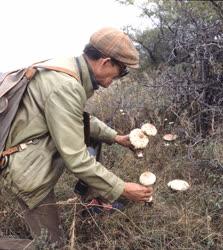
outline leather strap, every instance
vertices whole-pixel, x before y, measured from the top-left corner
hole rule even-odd
[[[78,76],[72,71],[68,69],[60,67],[55,66],[39,65],[34,65],[31,67],[36,68],[41,68],[45,69],[52,70],[65,73],[73,77],[77,80],[80,81]]]
[[[29,80],[31,80],[37,71],[37,69],[32,67],[28,67],[25,73],[25,77]]]
[[[65,73],[73,77],[78,81],[80,81],[79,77],[72,71],[68,69],[61,67],[54,66],[50,66],[38,64],[35,64],[27,68],[27,70],[25,71],[24,72],[17,81],[9,84],[0,85],[0,97],[2,97],[5,93],[16,85],[24,76],[29,80],[31,80],[37,71],[38,68],[44,68],[42,69],[52,70]],[[4,75],[1,80],[3,81],[8,75],[10,75],[17,71],[11,71],[11,72],[4,74]]]
[[[6,159],[2,158],[0,160],[0,171],[5,162],[5,160]]]
[[[0,158],[3,157],[8,156],[19,151],[20,151],[20,149],[19,145],[12,147],[7,149],[0,153]]]

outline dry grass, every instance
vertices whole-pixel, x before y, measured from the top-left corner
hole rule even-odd
[[[138,182],[139,175],[149,168],[157,177],[157,181],[154,187],[154,202],[152,206],[147,206],[122,199],[125,204],[125,208],[122,212],[116,211],[111,214],[103,214],[83,219],[80,214],[85,205],[79,199],[71,203],[62,202],[60,205],[61,217],[66,235],[68,249],[109,249],[120,250],[135,249],[139,250],[150,249],[223,249],[223,191],[222,144],[220,133],[216,135],[198,143],[191,143],[181,138],[169,146],[165,146],[162,138],[163,132],[169,132],[172,128],[165,128],[159,123],[159,133],[156,137],[151,139],[143,160],[136,160],[132,152],[117,145],[103,147],[103,164],[126,181]],[[18,207],[8,196],[3,193],[0,196],[0,234],[15,237],[30,237]],[[74,177],[70,173],[65,173],[56,187],[56,192],[58,199],[64,201],[73,196]],[[191,187],[187,192],[173,192],[167,187],[167,183],[174,178],[184,179],[190,183]],[[104,100],[98,100],[101,105],[97,105],[98,110],[94,111],[100,116]],[[103,115],[107,116],[114,106],[106,107]],[[127,103],[135,100],[131,99],[126,101]],[[113,105],[116,101],[111,98]],[[116,108],[121,108],[120,103]],[[137,99],[136,103],[141,102]]]
[[[153,140],[154,144],[147,149],[145,159],[140,161],[135,159],[131,152],[124,150],[120,152],[119,147],[115,146],[111,148],[105,147],[104,150],[105,155],[104,160],[108,165],[109,161],[113,162],[110,166],[111,170],[127,181],[138,181],[139,174],[149,168],[153,172],[158,176],[155,186],[154,202],[152,207],[122,200],[126,205],[123,212],[116,211],[112,214],[97,215],[96,217],[84,219],[80,217],[80,212],[83,208],[83,204],[77,204],[76,227],[76,249],[182,249],[222,249],[223,245],[223,224],[222,219],[223,205],[222,174],[215,169],[210,168],[206,172],[203,168],[208,169],[207,165],[194,165],[194,162],[186,161],[187,152],[185,148],[173,145],[167,148],[163,144],[162,139],[158,138]],[[175,178],[181,178],[187,180],[192,185],[188,192],[173,192],[167,186],[167,182]],[[63,214],[63,218],[67,218],[66,223],[70,226],[73,219],[72,210]],[[116,158],[115,163],[110,160]]]

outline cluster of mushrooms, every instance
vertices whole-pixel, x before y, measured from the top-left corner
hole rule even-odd
[[[157,134],[157,130],[155,126],[149,123],[145,124],[141,126],[143,127],[134,129],[130,132],[129,137],[131,143],[134,147],[137,158],[142,158],[143,156],[143,150],[145,149],[149,142],[149,136],[154,136]],[[152,172],[148,171],[147,171],[143,173],[142,173],[139,178],[139,182],[143,185],[148,187],[153,185],[156,181],[156,177]],[[166,185],[169,187],[173,190],[178,191],[183,191],[187,190],[190,186],[187,182],[183,180],[176,179],[171,181]],[[165,141],[169,142],[173,141],[177,139],[177,135],[173,134],[167,134],[162,137]],[[151,198],[147,201],[147,203],[151,203],[153,201],[153,197],[149,197]]]
[[[130,132],[129,137],[131,143],[134,147],[136,155],[138,158],[142,158],[143,156],[143,150],[145,149],[149,142],[149,136],[154,136],[157,134],[157,130],[155,126],[149,123],[147,123],[143,125],[141,126],[143,127],[134,129]]]

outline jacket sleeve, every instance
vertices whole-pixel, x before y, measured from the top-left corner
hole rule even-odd
[[[122,193],[124,189],[124,181],[109,171],[101,164],[95,160],[95,158],[90,155],[84,142],[84,137],[83,112],[86,100],[86,96],[83,87],[78,83],[68,82],[60,87],[61,88],[55,90],[49,95],[45,104],[45,115],[49,131],[58,151],[63,159],[68,169],[75,174],[76,177],[83,180],[98,191],[100,195],[111,202],[117,199]]]
[[[99,140],[108,144],[110,144],[114,143],[114,139],[117,134],[117,132],[113,129],[108,126],[103,122],[97,118],[93,116],[91,116],[90,119],[90,136],[94,138]]]

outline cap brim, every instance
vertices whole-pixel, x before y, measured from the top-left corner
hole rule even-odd
[[[137,69],[141,66],[138,64],[134,65],[130,65],[126,64],[127,67],[130,68]]]

